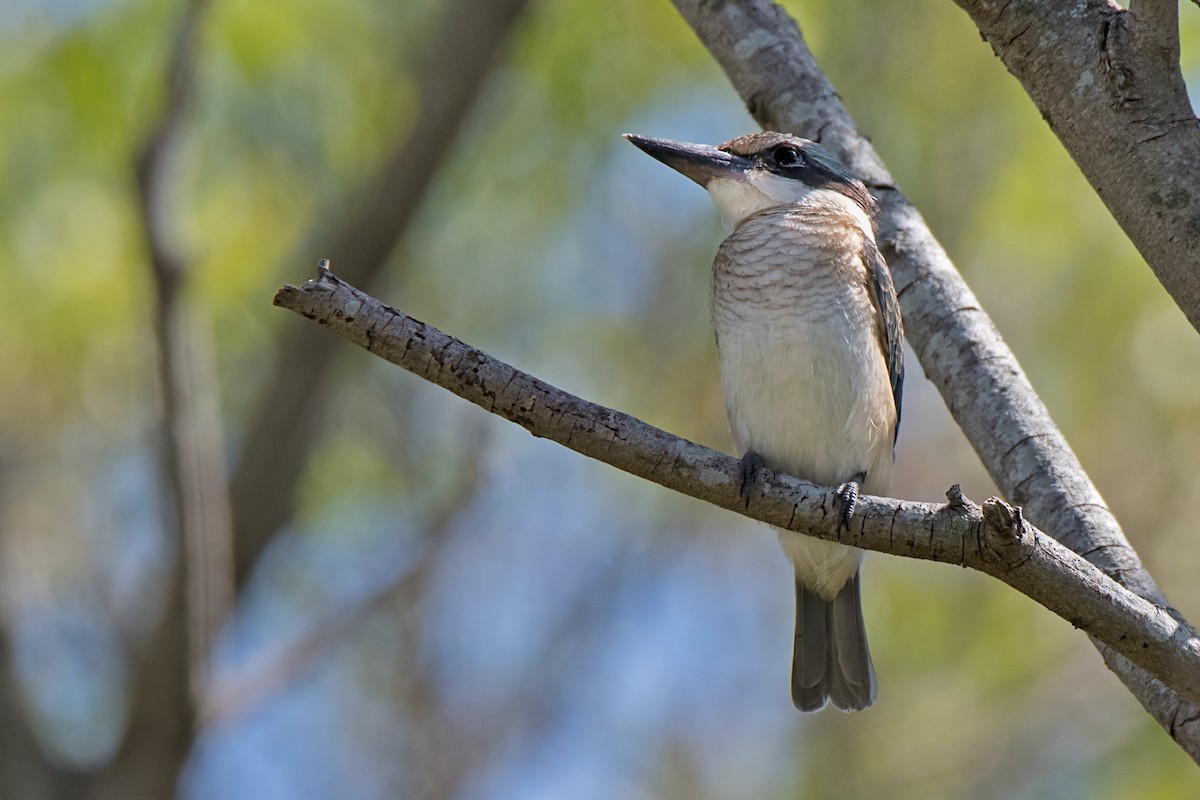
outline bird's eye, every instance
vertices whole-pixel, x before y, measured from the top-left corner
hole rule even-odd
[[[791,145],[781,145],[773,150],[772,157],[776,164],[783,166],[791,166],[802,165],[804,160],[802,155],[798,148]]]

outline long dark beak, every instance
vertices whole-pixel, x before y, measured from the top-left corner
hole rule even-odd
[[[715,178],[736,178],[749,167],[749,162],[745,159],[710,146],[676,141],[627,133],[623,136],[641,150],[704,187]]]

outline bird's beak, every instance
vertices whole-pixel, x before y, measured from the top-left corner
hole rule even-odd
[[[688,143],[627,133],[623,136],[641,150],[704,187],[712,180],[720,178],[737,179],[748,169],[749,163],[746,159],[706,145]]]

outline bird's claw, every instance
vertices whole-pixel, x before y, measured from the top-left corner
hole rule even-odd
[[[853,516],[857,503],[860,491],[860,484],[865,481],[865,473],[859,472],[853,478],[837,487],[836,505],[841,508],[838,518],[837,533],[841,533],[843,529],[847,528]]]
[[[739,474],[740,485],[739,492],[744,504],[744,509],[749,509],[751,494],[759,469],[766,465],[763,459],[757,452],[747,451],[740,461]]]

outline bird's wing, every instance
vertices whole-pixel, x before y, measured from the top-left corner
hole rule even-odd
[[[898,434],[902,403],[904,372],[903,341],[903,328],[900,306],[889,268],[875,243],[868,238],[865,243],[864,259],[867,270],[869,295],[879,312],[881,345],[886,359],[897,416],[896,421],[896,434]]]

